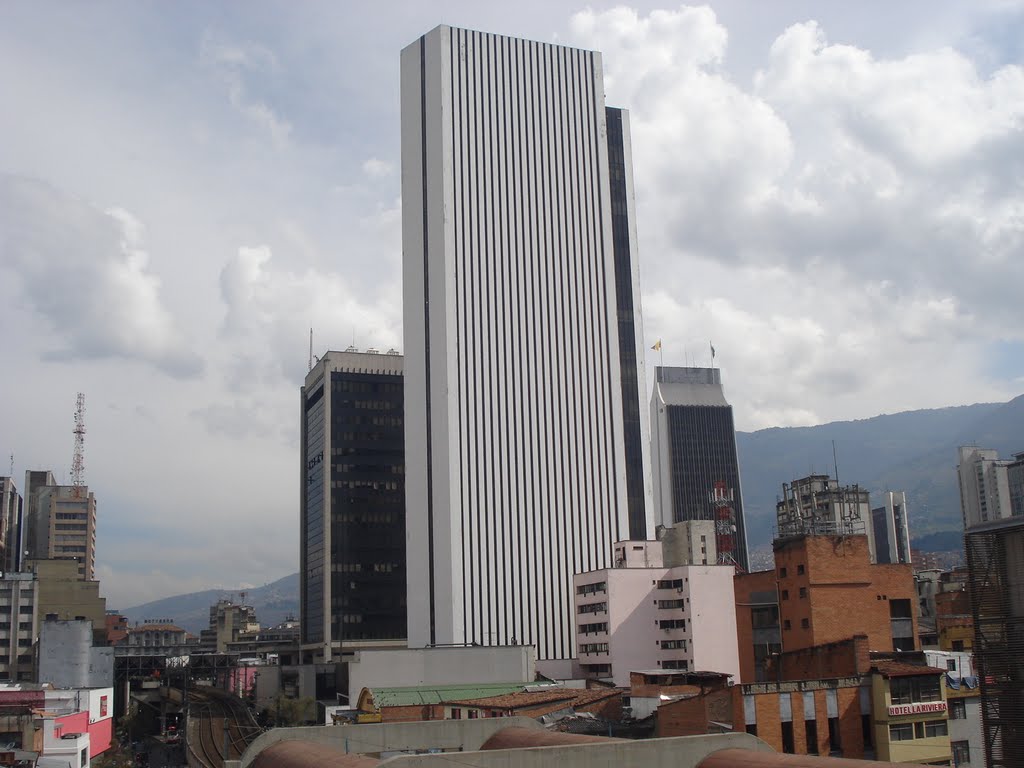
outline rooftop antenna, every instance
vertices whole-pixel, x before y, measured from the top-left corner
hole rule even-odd
[[[310,330],[309,341],[309,352],[308,367],[308,371],[311,371],[313,366],[313,330],[311,326]]]
[[[85,398],[83,393],[79,392],[76,399],[76,407],[74,415],[74,448],[72,470],[72,484],[75,498],[80,498],[84,484],[84,438],[86,431],[84,420],[85,408]]]
[[[14,468],[14,453],[10,453],[10,472],[9,476],[13,482]]]
[[[834,438],[832,442],[834,465],[835,478],[838,486],[839,486],[839,481],[838,468],[836,446]]]

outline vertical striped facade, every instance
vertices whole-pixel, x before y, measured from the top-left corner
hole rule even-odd
[[[409,646],[446,643],[535,644],[540,659],[573,657],[572,574],[610,566],[612,542],[629,536],[624,428],[606,120],[600,54],[591,52],[439,26],[402,52],[402,167],[406,391]]]

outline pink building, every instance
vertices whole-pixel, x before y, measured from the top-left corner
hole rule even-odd
[[[617,686],[630,686],[630,671],[656,669],[719,672],[739,677],[739,659],[733,589],[734,565],[664,565],[661,541],[625,541],[614,544],[616,567],[574,575],[574,595],[578,660],[583,676],[610,680]]]
[[[7,710],[22,709],[32,720],[32,739],[22,738],[18,748],[39,752],[38,767],[43,768],[88,768],[92,758],[108,750],[111,744],[113,732],[113,688],[69,689],[53,689],[31,684],[9,684],[0,686],[0,705]]]

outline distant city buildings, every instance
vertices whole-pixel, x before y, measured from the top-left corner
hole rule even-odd
[[[1024,452],[1015,454],[1013,460],[999,459],[997,451],[970,446],[959,447],[958,474],[964,525],[965,529],[987,522],[1013,517],[1024,517]]]
[[[34,647],[38,632],[39,584],[35,573],[6,572],[0,579],[0,648],[0,679],[15,681],[33,681],[35,669],[34,662]]]
[[[871,524],[875,555],[875,561],[879,563],[911,563],[911,552],[906,497],[904,492],[887,491],[882,494],[882,505],[871,509]]]
[[[409,646],[453,643],[534,644],[540,659],[567,659],[574,655],[572,574],[610,567],[613,542],[651,534],[644,416],[636,402],[644,378],[627,112],[606,109],[600,53],[440,26],[404,49],[401,56],[403,246],[405,337]]]
[[[679,522],[698,520],[715,521],[719,555],[725,555],[745,570],[749,569],[744,516],[733,412],[725,398],[719,368],[658,367],[651,402],[653,480],[656,517],[659,525],[670,527]]]
[[[308,373],[301,391],[300,596],[302,647],[309,658],[329,659],[351,645],[404,640],[406,632],[405,439],[403,357],[393,350],[386,352],[328,351]]]
[[[12,478],[8,477],[0,477],[0,568],[3,572],[20,571],[23,553],[23,498],[17,489]]]

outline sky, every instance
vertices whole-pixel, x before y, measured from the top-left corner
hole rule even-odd
[[[662,351],[648,353],[648,381],[655,365],[709,365],[711,343],[740,429],[816,424],[912,409],[1009,400],[1024,390],[1024,1],[718,2],[706,5],[521,2],[58,2],[9,0],[0,5],[0,305],[3,363],[0,379],[0,475],[48,468],[69,482],[75,393],[86,395],[85,476],[98,499],[98,576],[111,609],[183,592],[263,584],[298,570],[299,389],[308,365],[310,327],[316,353],[354,346],[402,349],[398,61],[401,48],[441,23],[603,51],[607,103],[631,111],[645,346],[663,340]]]

